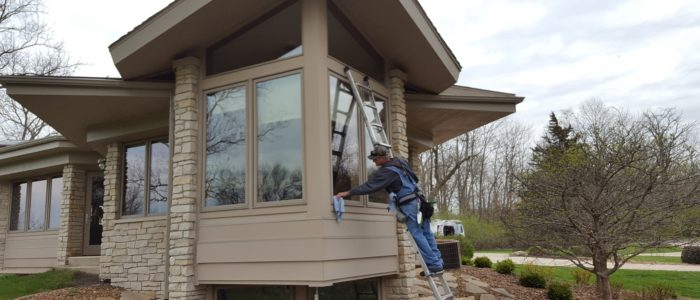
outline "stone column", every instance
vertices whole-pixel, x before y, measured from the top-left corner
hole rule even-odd
[[[109,268],[113,267],[118,268],[115,264],[113,257],[113,252],[116,247],[116,243],[113,239],[117,234],[115,231],[115,222],[118,216],[119,202],[119,170],[121,163],[121,147],[119,143],[114,142],[107,145],[107,152],[105,156],[106,162],[104,173],[103,220],[102,218],[103,228],[100,256],[100,279],[107,280],[112,278],[112,273]]]
[[[200,59],[192,57],[187,57],[174,62],[173,67],[175,71],[176,81],[174,100],[174,139],[171,143],[173,148],[172,169],[172,197],[169,215],[170,220],[168,252],[170,256],[168,265],[169,299],[204,299],[206,290],[201,287],[195,285],[194,269],[195,265],[195,243],[198,189],[198,137],[202,131],[199,127],[199,97]]]
[[[63,169],[63,188],[61,204],[59,234],[58,235],[57,265],[61,266],[68,265],[68,257],[78,256],[82,255],[82,251],[84,232],[85,201],[86,189],[86,172],[74,165],[66,165]]]
[[[397,230],[399,262],[399,272],[398,277],[388,277],[383,279],[384,294],[386,299],[417,299],[418,295],[414,287],[416,273],[415,268],[415,254],[410,241],[410,236],[405,225],[401,223],[397,223]],[[407,77],[405,73],[400,70],[394,69],[389,72],[391,86],[390,89],[391,117],[390,115],[392,149],[394,156],[399,156],[407,158],[409,153],[408,142],[406,127],[406,103],[404,97],[404,87]]]
[[[9,211],[11,199],[11,187],[9,183],[4,182],[0,182],[0,270],[4,269],[4,261],[5,243],[8,230],[9,220]]]

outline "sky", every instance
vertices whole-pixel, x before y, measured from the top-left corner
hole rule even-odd
[[[513,117],[537,128],[545,128],[549,112],[573,109],[586,100],[597,99],[609,105],[634,111],[671,107],[681,110],[686,120],[695,121],[700,117],[700,12],[700,0],[618,0],[614,1],[530,0],[419,0],[422,6],[461,64],[462,71],[457,84],[515,94],[526,98]],[[48,23],[73,57],[85,64],[75,72],[75,76],[119,77],[106,47],[169,3],[171,0],[124,0],[120,1],[72,0],[46,0]]]

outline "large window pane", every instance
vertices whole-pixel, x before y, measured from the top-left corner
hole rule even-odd
[[[349,85],[333,76],[330,76],[330,90],[331,122],[332,130],[331,135],[332,149],[333,190],[333,194],[348,190],[360,184],[360,156],[358,122],[358,106],[353,96]]]
[[[58,229],[60,225],[60,214],[62,197],[63,187],[63,177],[55,177],[51,179],[50,207],[49,229]]]
[[[206,191],[205,206],[212,206],[245,203],[246,199],[245,185],[246,181],[246,120],[246,89],[242,86],[231,88],[207,95],[206,170]]]
[[[25,215],[26,211],[27,191],[27,183],[15,183],[12,187],[11,213],[10,222],[10,230],[17,230],[21,231],[25,229]]]
[[[385,103],[383,100],[375,98],[375,102],[380,116],[380,121],[381,121],[386,133],[386,118]],[[376,203],[388,203],[388,194],[384,191],[380,191],[369,195],[369,201]],[[365,127],[363,131],[365,139],[365,153],[369,153],[373,150],[373,146],[371,142],[367,128]],[[365,157],[365,163],[367,166],[367,172],[368,176],[370,176],[379,169],[371,160],[370,160]],[[374,116],[369,110],[367,116]]]
[[[144,214],[145,188],[146,169],[145,164],[145,155],[146,145],[140,145],[128,146],[125,150],[125,156],[123,201],[122,214],[125,215],[131,215]]]
[[[301,34],[301,5],[299,0],[290,5],[285,3],[259,19],[209,48],[207,52],[207,74],[209,75],[273,60],[302,55]]]
[[[257,114],[258,118],[257,130],[258,150],[257,172],[258,182],[258,201],[264,202],[303,198],[302,185],[302,143],[301,92],[301,78],[300,73],[256,83]]]
[[[39,230],[44,229],[45,224],[47,193],[47,180],[40,180],[38,181],[33,181],[31,185],[30,209],[29,212],[29,230]]]
[[[167,141],[151,142],[150,164],[149,199],[149,214],[162,214],[166,212],[168,203],[169,167],[169,147]]]

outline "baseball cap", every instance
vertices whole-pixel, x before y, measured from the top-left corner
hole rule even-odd
[[[371,160],[377,157],[387,156],[389,151],[389,150],[387,147],[379,145],[378,145],[373,148],[375,149],[371,151],[369,156],[367,158]]]

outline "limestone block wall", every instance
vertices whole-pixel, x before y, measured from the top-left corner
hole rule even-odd
[[[198,136],[201,131],[199,127],[199,118],[198,101],[200,70],[200,59],[192,57],[188,57],[173,62],[176,76],[176,83],[174,99],[174,139],[171,144],[173,148],[172,170],[172,195],[170,211],[169,249],[169,299],[204,299],[207,291],[201,286],[195,285],[195,262],[197,205],[198,189],[198,156],[197,152]]]
[[[410,236],[405,225],[401,223],[397,223],[397,230],[399,261],[399,272],[398,276],[387,277],[383,279],[384,299],[418,299],[417,291],[413,288],[416,274],[415,269],[415,256],[410,241]],[[405,88],[404,86],[407,79],[406,74],[399,70],[392,70],[390,73],[390,91],[391,113],[390,119],[391,125],[391,137],[392,149],[394,156],[409,157],[409,151],[407,134],[406,129],[406,104],[404,96]]]
[[[4,182],[0,182],[0,270],[4,269],[4,261],[5,243],[8,230],[9,220],[9,212],[11,193],[11,187],[9,183]]]
[[[123,287],[134,291],[149,292],[160,299],[164,297],[166,238],[167,222],[165,216],[131,219],[127,218],[117,219],[119,212],[120,167],[122,158],[120,143],[110,143],[108,147],[106,158],[106,167],[104,171],[104,184],[105,188],[104,199],[103,231],[100,262],[100,278],[110,280],[113,285]]]
[[[82,250],[84,233],[83,229],[84,225],[86,186],[86,171],[72,165],[66,165],[63,169],[63,182],[64,182],[61,201],[60,224],[58,236],[57,259],[57,266],[68,265],[68,257],[78,256],[82,255]]]

